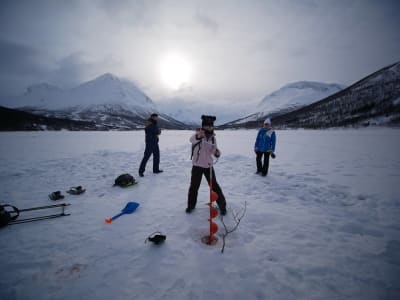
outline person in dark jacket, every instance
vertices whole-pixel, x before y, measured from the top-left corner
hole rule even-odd
[[[157,125],[158,114],[153,113],[145,123],[145,141],[146,145],[145,147],[144,156],[141,162],[139,170],[139,176],[143,178],[144,174],[146,165],[151,155],[153,155],[153,173],[159,174],[164,171],[159,169],[160,155],[159,147],[158,143],[160,138],[158,137],[161,133],[160,129]]]
[[[257,174],[260,174],[265,177],[268,173],[269,165],[269,157],[275,158],[275,153],[276,136],[275,132],[271,126],[271,121],[268,117],[264,122],[264,126],[258,132],[254,148],[256,154]],[[264,160],[262,163],[262,158],[264,155]]]

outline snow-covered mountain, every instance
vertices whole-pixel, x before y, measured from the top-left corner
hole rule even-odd
[[[400,124],[400,62],[387,66],[371,74],[342,90],[313,103],[295,110],[274,112],[268,115],[272,117],[274,126],[278,128],[323,128],[349,126],[392,125],[396,125]],[[253,128],[261,126],[264,118],[262,115],[254,115],[224,125],[224,127],[242,127]]]
[[[313,103],[337,92],[343,89],[345,86],[337,84],[330,84],[318,82],[306,81],[298,81],[300,82],[289,83],[278,90],[264,97],[258,106],[258,110],[266,114],[282,110],[283,109],[294,109]]]
[[[326,128],[327,127],[350,126],[389,125],[396,125],[400,124],[400,62],[387,66],[377,71],[362,79],[343,90],[322,100],[292,112],[275,117],[275,124],[282,127]]]
[[[160,111],[164,112],[170,116],[187,124],[190,124],[198,127],[201,122],[201,115],[216,115],[215,125],[220,125],[243,116],[243,114],[252,112],[251,105],[247,104],[235,104],[233,103],[229,105],[225,104],[220,104],[205,102],[200,100],[195,102],[190,102],[183,99],[173,99],[167,102],[157,103]]]
[[[49,110],[56,110],[69,108],[84,109],[91,107],[114,104],[118,104],[120,106],[132,108],[138,111],[143,111],[148,112],[156,110],[156,106],[150,98],[131,82],[127,80],[119,78],[109,73],[106,73],[90,81],[84,83],[72,89],[64,90],[58,87],[45,83],[35,85],[28,87],[26,92],[22,95],[13,99],[9,106],[13,108],[22,107],[31,107]]]
[[[23,95],[15,98],[7,105],[9,107],[31,112],[49,117],[65,118],[75,120],[91,121],[104,128],[126,129],[139,128],[143,126],[144,120],[148,118],[151,113],[158,111],[157,107],[154,102],[133,83],[131,81],[119,78],[109,73],[106,73],[90,81],[81,84],[74,88],[66,90],[46,83],[30,86]],[[181,128],[186,125],[166,115],[160,114],[160,125],[169,128]]]
[[[255,113],[253,113],[228,124],[242,124],[250,121],[254,121],[269,115],[274,114],[292,111],[299,108],[310,104],[333,94],[346,87],[342,85],[333,83],[332,84],[319,82],[307,81],[298,81],[300,82],[289,83],[278,90],[264,97],[258,105]]]

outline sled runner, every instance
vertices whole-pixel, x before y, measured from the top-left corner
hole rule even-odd
[[[24,209],[19,209],[14,206],[6,204],[4,205],[0,205],[0,227],[4,227],[8,225],[11,225],[36,221],[54,218],[71,215],[65,213],[65,207],[71,205],[68,203],[59,204],[47,206],[36,207]],[[57,208],[61,206],[62,210],[61,213],[41,216],[29,218],[18,220],[21,212],[25,212],[30,211],[48,209],[53,208]],[[11,208],[13,210],[6,210],[5,207]]]

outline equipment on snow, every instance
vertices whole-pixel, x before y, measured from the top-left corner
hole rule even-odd
[[[61,193],[60,191],[55,191],[48,195],[49,199],[50,199],[54,201],[59,200],[64,198],[64,197]]]
[[[122,209],[121,213],[118,214],[111,218],[105,219],[105,221],[107,224],[111,224],[113,220],[114,220],[123,215],[124,214],[130,214],[134,212],[139,205],[139,203],[133,202],[128,202],[125,207],[126,208]]]
[[[146,238],[145,243],[148,241],[150,241],[157,245],[160,244],[166,240],[166,235],[164,235],[160,232],[157,231],[149,235],[150,236]]]
[[[67,191],[66,192],[72,195],[79,195],[85,192],[85,189],[82,188],[82,186],[75,186],[77,187],[72,187]]]
[[[65,214],[65,207],[71,205],[67,203],[58,204],[47,206],[36,207],[24,209],[19,209],[14,206],[6,204],[4,205],[0,205],[0,228],[5,226],[36,221],[55,218],[63,216],[67,216],[71,214]],[[62,207],[62,212],[57,214],[47,215],[17,220],[21,212],[25,212],[29,211],[55,208],[57,207]],[[7,211],[4,207],[11,207],[13,211]]]
[[[114,186],[126,187],[134,185],[138,182],[135,181],[135,178],[131,175],[127,173],[125,174],[119,175],[115,180]]]
[[[10,222],[11,221],[15,220],[19,215],[19,212],[17,208],[13,206],[6,204],[4,205],[0,205],[0,228],[3,227],[7,226]],[[10,212],[5,209],[5,207],[11,207],[16,214],[17,215],[11,216]]]

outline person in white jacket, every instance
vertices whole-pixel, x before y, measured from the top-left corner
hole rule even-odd
[[[213,165],[213,156],[218,157],[222,154],[221,153],[217,146],[217,144],[214,132],[214,126],[213,122],[216,118],[213,116],[206,116],[202,115],[202,127],[196,131],[196,133],[189,139],[192,144],[192,162],[191,181],[188,194],[188,201],[186,211],[186,213],[190,213],[195,209],[197,201],[198,190],[200,186],[203,174],[206,178],[208,183],[210,182],[210,168],[212,168],[212,184],[213,189],[218,195],[217,204],[220,210],[221,215],[226,215],[226,201],[223,193],[217,181]]]

